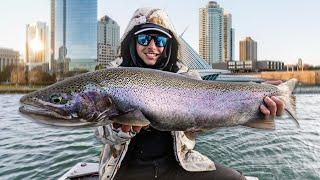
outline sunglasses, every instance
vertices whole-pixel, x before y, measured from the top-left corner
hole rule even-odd
[[[156,46],[158,47],[162,47],[166,46],[166,45],[168,41],[168,37],[161,35],[152,35],[142,34],[138,34],[136,37],[137,43],[143,46],[148,46],[150,43],[152,39],[153,39]]]

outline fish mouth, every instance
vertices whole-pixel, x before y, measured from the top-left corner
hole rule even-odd
[[[21,106],[20,105],[19,111],[24,114],[32,114],[42,116],[51,117],[57,119],[71,120],[72,118],[72,116],[65,116],[61,115],[55,111],[45,108],[40,107],[38,106],[25,104]]]
[[[22,105],[19,109],[20,109],[20,112],[28,114],[28,113],[33,114],[41,115],[43,116],[47,116],[55,118],[69,120],[73,118],[68,112],[53,104],[42,100],[37,98],[31,98],[26,100],[20,101],[21,106]]]
[[[60,109],[49,103],[36,98],[32,98],[34,99],[31,99],[20,101],[21,106],[19,107],[19,111],[26,117],[29,119],[35,120],[45,124],[53,125],[58,126],[71,127],[88,126],[92,123],[89,123],[82,119],[77,117],[78,116],[68,114],[67,112],[61,109]]]
[[[90,122],[86,119],[80,118],[77,115],[69,114],[65,111],[54,106],[47,102],[38,99],[34,99],[26,101],[21,101],[21,107],[20,105],[19,110],[22,114],[22,115],[28,119],[34,120],[43,124],[58,126],[67,127],[90,127],[106,125],[111,123],[112,122],[108,119],[101,119],[98,121],[94,119],[93,118]]]
[[[34,121],[34,120],[43,124],[66,127],[85,127],[92,126],[92,123],[88,122],[80,118],[75,118],[71,116],[63,116],[54,111],[52,111],[43,108],[30,105],[21,105],[19,109],[23,116]]]

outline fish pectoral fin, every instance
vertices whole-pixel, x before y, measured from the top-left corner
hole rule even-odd
[[[117,115],[110,118],[110,120],[114,122],[115,123],[124,124],[122,125],[139,126],[146,126],[150,124],[150,122],[143,114],[140,110],[135,110],[127,112],[126,112],[122,114]]]
[[[268,118],[270,119],[258,120],[252,121],[245,124],[243,125],[245,126],[253,128],[263,129],[270,130],[275,130],[275,122],[273,118]]]

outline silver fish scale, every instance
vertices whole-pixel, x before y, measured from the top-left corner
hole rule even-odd
[[[156,70],[145,69],[139,68],[112,68],[114,69],[103,70],[98,73],[101,74],[100,79],[96,79],[104,85],[111,84],[118,86],[125,86],[127,87],[131,85],[146,86],[168,87],[172,87],[186,89],[213,89],[223,91],[238,91],[262,92],[266,92],[275,94],[279,93],[277,88],[273,86],[253,83],[229,83],[209,81],[201,81],[189,78],[182,75]]]

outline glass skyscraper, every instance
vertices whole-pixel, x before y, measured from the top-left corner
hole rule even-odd
[[[224,15],[224,55],[223,59],[225,62],[229,61],[233,61],[234,59],[234,28],[232,28],[232,15],[229,13],[225,12]]]
[[[59,63],[64,63],[68,62],[68,67],[67,71],[82,70],[86,70],[93,71],[96,65],[97,59],[97,0],[51,0],[51,49],[52,53],[51,60],[55,60]]]
[[[29,70],[36,66],[43,65],[43,63],[48,63],[49,57],[49,46],[48,31],[48,27],[46,23],[42,22],[35,22],[37,23],[27,24],[26,29],[26,49],[25,60],[30,69]]]

